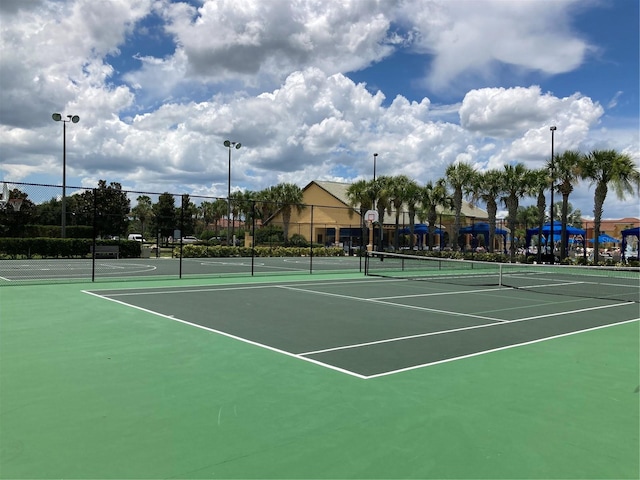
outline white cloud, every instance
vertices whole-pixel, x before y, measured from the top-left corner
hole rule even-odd
[[[591,48],[585,41],[575,36],[568,27],[571,17],[571,9],[579,0],[556,2],[542,2],[535,0],[521,0],[513,2],[498,0],[475,1],[469,0],[424,2],[420,0],[412,0],[405,3],[403,10],[403,21],[416,32],[414,47],[417,51],[434,55],[435,59],[426,79],[433,89],[451,89],[454,84],[464,88],[466,79],[478,77],[488,79],[495,78],[494,70],[504,66],[551,75],[571,71],[581,64]]]
[[[282,0],[265,1],[251,0],[206,0],[200,8],[177,4],[170,5],[163,12],[167,22],[167,31],[175,37],[179,54],[186,56],[188,69],[185,75],[213,82],[223,82],[235,79],[255,87],[261,78],[269,85],[280,83],[289,73],[310,66],[318,67],[329,74],[360,69],[390,54],[398,41],[396,34],[388,38],[390,19],[384,12],[393,2],[365,2],[358,0],[320,2],[308,0],[293,2]]]
[[[372,177],[372,152],[378,152],[378,174],[408,174],[422,183],[442,177],[447,166],[454,161],[471,161],[480,168],[498,168],[507,162],[521,161],[538,168],[549,158],[549,125],[557,125],[556,149],[616,148],[640,159],[635,125],[606,130],[598,125],[605,113],[601,105],[579,92],[561,98],[538,87],[478,88],[456,97],[451,105],[434,105],[428,96],[413,102],[401,95],[386,100],[384,92],[371,93],[364,84],[355,84],[345,73],[368,67],[400,48],[412,48],[436,58],[427,74],[431,86],[459,86],[474,77],[490,78],[497,64],[550,75],[577,67],[591,48],[567,27],[567,17],[578,1],[548,2],[381,0],[325,1],[205,0],[199,8],[163,0],[55,1],[1,3],[0,112],[0,172],[16,181],[38,173],[60,179],[61,125],[50,120],[53,112],[80,114],[81,122],[67,129],[68,173],[72,179],[108,179],[139,190],[196,192],[225,196],[227,187],[227,150],[221,145],[225,138],[242,142],[243,148],[233,152],[232,187],[257,190],[286,180],[302,186],[312,179],[348,180]],[[153,12],[164,22],[165,31],[175,42],[174,49],[161,55],[145,51],[137,56],[142,67],[119,76],[110,60],[118,54],[135,28]],[[575,196],[591,204],[591,192]],[[194,90],[208,94],[189,98]]]

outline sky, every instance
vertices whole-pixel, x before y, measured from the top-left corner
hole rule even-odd
[[[101,178],[135,191],[184,193],[227,197],[229,171],[226,139],[243,145],[232,151],[231,190],[260,190],[286,181],[304,187],[312,180],[349,181],[372,178],[375,152],[377,175],[407,175],[422,185],[442,177],[449,164],[464,161],[483,171],[522,161],[528,168],[543,168],[553,151],[613,149],[629,155],[640,167],[639,83],[639,2],[633,0],[1,0],[0,13],[0,181],[62,185],[63,123],[52,121],[52,113],[80,116],[80,122],[66,124],[66,185],[94,187]],[[621,200],[610,190],[602,218],[640,217],[637,195]],[[592,219],[594,187],[583,180],[569,198],[573,208]],[[535,205],[535,198],[524,198],[520,205]],[[550,126],[557,127],[552,141]]]

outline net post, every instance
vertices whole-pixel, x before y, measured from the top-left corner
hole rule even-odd
[[[503,286],[503,264],[500,263],[499,266],[499,271],[498,286],[501,287]]]

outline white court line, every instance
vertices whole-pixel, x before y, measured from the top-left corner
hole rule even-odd
[[[155,295],[174,294],[198,292],[211,292],[250,288],[271,288],[283,285],[277,277],[271,281],[262,281],[247,286],[247,282],[225,283],[228,286],[213,285],[205,286],[198,288],[191,286],[177,287],[173,290],[161,290],[166,287],[151,286],[145,287],[127,287],[116,289],[112,288],[100,289],[92,289],[91,292],[110,292],[116,290],[124,293],[111,293],[104,296],[144,295]],[[389,283],[389,280],[370,280],[366,279],[360,280],[346,280],[328,281],[320,278],[316,281],[307,281],[299,283],[291,282],[298,286],[339,285],[368,283]],[[391,280],[391,282],[405,281],[407,280]],[[142,292],[142,290],[156,290],[152,291]]]
[[[533,344],[586,332],[593,331],[619,325],[640,321],[640,317],[610,324],[593,327],[586,329],[574,331],[520,343],[516,344],[512,344],[487,350],[461,356],[448,358],[428,363],[406,367],[401,369],[393,370],[371,375],[365,377],[366,380],[395,374],[427,367],[450,362],[483,355],[499,351]]]
[[[344,369],[312,359],[306,358],[296,354],[260,343],[241,337],[225,332],[184,320],[141,307],[129,304],[125,302],[97,294],[90,291],[83,290],[82,292],[87,294],[148,313],[167,319],[217,334],[255,346],[262,348],[291,357],[321,366],[346,374],[362,379],[366,379],[366,376]]]
[[[472,330],[497,326],[548,317],[561,316],[606,308],[611,308],[633,304],[635,302],[628,302],[626,303],[603,306],[585,308],[571,311],[547,314],[528,317],[507,321],[503,321],[503,323],[495,323],[471,326],[412,335],[356,344],[349,345],[301,353],[298,355],[310,355],[335,351],[345,350],[378,344],[389,343],[408,339],[426,337],[439,335],[462,331]]]
[[[355,297],[339,294],[324,292],[320,292],[293,287],[285,286],[277,286],[279,288],[319,295],[329,296],[370,303],[377,303],[396,307],[406,309],[431,312],[453,316],[458,316],[504,323],[509,321],[501,319],[470,314],[424,307],[400,304],[377,299]],[[458,292],[462,294],[469,292]]]
[[[433,296],[456,295],[474,293],[482,293],[494,291],[513,290],[512,288],[508,287],[499,287],[497,288],[490,288],[474,290],[457,291],[447,292],[442,292],[424,293],[418,294],[404,295],[381,297],[377,297],[376,300],[386,300],[419,297]]]

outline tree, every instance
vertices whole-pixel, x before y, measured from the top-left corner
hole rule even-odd
[[[130,211],[130,201],[127,196],[126,192],[122,191],[121,183],[115,182],[111,182],[108,186],[105,180],[99,180],[98,184],[98,188],[86,191],[79,195],[75,195],[69,198],[75,203],[71,209],[67,209],[67,211],[73,211],[83,223],[90,224],[95,223],[98,235],[116,235],[123,236],[127,234],[128,220],[128,215]]]
[[[146,195],[141,195],[137,197],[137,204],[131,211],[131,215],[140,222],[141,226],[141,233],[144,239],[145,235],[145,225],[151,218],[153,214],[152,201],[150,197]]]
[[[277,212],[277,201],[276,197],[277,193],[273,186],[257,192],[255,197],[256,205],[255,204],[257,218],[261,220],[263,224]]]
[[[489,252],[493,253],[494,249],[496,225],[497,209],[497,202],[503,187],[501,183],[502,177],[501,172],[497,170],[490,170],[483,173],[476,173],[472,180],[472,201],[475,202],[482,200],[485,204],[487,209],[489,229]]]
[[[547,167],[537,170],[530,170],[528,174],[529,178],[528,180],[529,194],[536,197],[536,206],[534,207],[535,215],[527,216],[527,220],[531,222],[530,224],[536,224],[538,228],[537,243],[537,259],[540,263],[542,259],[542,233],[546,216],[546,191],[550,186],[551,180],[550,171]]]
[[[198,207],[190,200],[190,196],[184,193],[181,197],[181,206],[176,207],[176,218],[180,221],[179,225],[180,225],[181,236],[189,235],[193,235],[195,231]]]
[[[609,187],[613,188],[618,198],[623,199],[626,194],[632,194],[640,189],[640,173],[633,161],[628,155],[620,153],[614,150],[594,150],[582,158],[580,165],[580,176],[591,184],[596,186],[594,194],[594,261],[599,262],[599,245],[598,240],[604,204]]]
[[[60,224],[61,214],[61,201],[54,197],[36,206],[36,210],[34,222],[41,225],[56,225]]]
[[[253,230],[254,220],[258,219],[258,213],[256,210],[255,205],[257,196],[257,192],[248,190],[243,192],[240,201],[240,208],[239,210],[244,219],[245,225],[245,229],[250,228],[251,232],[251,236],[256,234]]]
[[[378,223],[379,227],[378,244],[378,250],[383,250],[384,221],[385,213],[391,209],[391,191],[392,179],[388,176],[380,176],[373,181],[373,189],[375,193],[374,197],[375,201],[375,208],[378,213]]]
[[[420,190],[420,197],[421,209],[419,213],[419,218],[427,220],[429,225],[428,244],[429,250],[433,250],[434,237],[436,232],[437,212],[437,207],[439,206],[446,209],[450,209],[453,205],[454,201],[452,197],[448,192],[446,187],[447,183],[445,179],[438,179],[435,183],[429,182]]]
[[[276,200],[280,205],[280,209],[282,214],[283,226],[283,231],[284,243],[288,242],[288,234],[291,215],[294,207],[299,213],[306,207],[302,204],[303,196],[302,190],[297,185],[289,183],[282,183],[275,186],[273,192]]]
[[[35,215],[36,207],[34,203],[28,199],[28,195],[15,187],[9,193],[8,199],[22,199],[22,203],[18,211],[8,202],[4,204],[4,208],[0,209],[0,236],[11,237],[23,237],[25,233],[25,226],[32,221]]]
[[[421,187],[416,182],[411,180],[407,185],[405,191],[405,202],[406,202],[409,220],[410,240],[410,246],[412,250],[414,246],[414,237],[415,221],[417,213],[417,206],[420,201],[420,197]]]
[[[447,181],[453,190],[453,197],[455,217],[454,224],[454,229],[455,249],[458,250],[459,246],[457,241],[461,225],[460,221],[463,197],[472,191],[472,182],[475,172],[474,168],[468,163],[461,162],[450,165],[445,172]]]
[[[350,206],[354,208],[358,208],[361,221],[362,234],[362,238],[364,242],[366,236],[365,231],[367,226],[365,223],[365,215],[368,210],[372,209],[373,201],[375,194],[372,181],[363,180],[359,180],[349,185],[346,191],[346,195],[349,201]],[[373,239],[370,239],[370,243],[373,244]]]
[[[530,171],[520,162],[515,165],[505,165],[502,174],[502,178],[503,192],[502,199],[508,211],[507,221],[512,237],[510,244],[510,261],[515,263],[515,242],[513,241],[517,220],[517,214],[519,203],[519,199],[525,196],[531,190],[531,178]]]
[[[566,208],[567,212],[566,214],[567,222],[567,226],[573,226],[577,228],[582,228],[582,215],[580,210],[574,210],[572,205],[569,201]],[[563,202],[556,202],[553,207],[553,214],[554,220],[561,221],[562,215],[563,215],[562,211],[564,206]]]
[[[210,224],[214,225],[215,237],[219,236],[219,229],[220,221],[227,213],[227,202],[223,199],[217,199],[213,202],[208,202],[206,201],[202,202],[201,207],[202,215],[204,223],[204,229],[207,229]]]
[[[389,201],[390,207],[392,206],[395,212],[395,231],[394,246],[397,251],[399,248],[399,220],[402,207],[409,199],[409,191],[411,184],[416,186],[418,185],[405,175],[400,175],[398,176],[390,177],[389,186]],[[412,193],[416,192],[412,188]]]
[[[232,225],[232,230],[235,229],[235,219],[241,218],[245,224],[248,222],[252,222],[253,218],[253,205],[255,196],[255,192],[249,191],[237,191],[232,193],[231,198],[232,213],[234,221]]]
[[[562,207],[561,220],[562,224],[561,231],[561,249],[560,258],[562,259],[567,256],[566,248],[568,243],[567,232],[567,221],[569,201],[569,196],[573,190],[575,184],[577,184],[580,177],[580,163],[583,155],[580,152],[572,150],[567,150],[560,155],[556,156],[552,165],[548,165],[551,169],[556,187],[557,191],[562,195]]]
[[[165,239],[172,236],[177,223],[175,204],[175,200],[173,195],[167,192],[165,192],[159,196],[157,203],[153,204],[152,208],[153,212],[153,225],[155,230]]]

